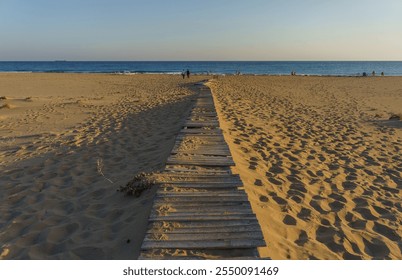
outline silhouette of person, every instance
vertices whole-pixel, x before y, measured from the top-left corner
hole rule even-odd
[[[385,75],[384,72],[381,72],[381,76],[384,76]]]
[[[183,79],[185,79],[186,74],[184,70],[184,68],[181,74]]]
[[[190,78],[190,72],[188,68],[186,72],[187,78]]]
[[[376,74],[376,72],[374,70],[372,73],[372,76],[375,76]]]

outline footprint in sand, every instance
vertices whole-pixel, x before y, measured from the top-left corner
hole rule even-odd
[[[254,183],[255,186],[263,186],[263,184],[261,180],[260,179],[256,179]]]
[[[363,218],[363,219],[368,220],[376,220],[379,218],[375,216],[374,216],[371,211],[367,208],[359,207],[357,207],[352,210],[360,214]]]
[[[357,186],[357,184],[356,183],[349,181],[345,181],[347,182],[343,182],[342,185],[344,190],[350,190],[348,191],[355,190]]]
[[[269,194],[274,201],[279,205],[282,206],[287,204],[288,202],[284,199],[278,196],[277,195],[275,192],[270,192]]]
[[[302,230],[301,231],[297,240],[295,240],[295,244],[297,244],[299,246],[303,246],[308,242],[308,238],[309,239],[307,234],[306,231]]]
[[[311,216],[311,210],[307,208],[302,207],[302,208],[298,214],[297,215],[298,218],[304,221],[309,221]]]
[[[356,255],[347,251],[343,253],[342,256],[344,260],[361,260],[362,258],[358,255]],[[352,247],[355,252],[359,254],[361,254],[361,253],[356,244],[354,243],[352,243]],[[356,246],[357,250],[356,252],[355,248]]]
[[[400,236],[392,229],[385,225],[381,224],[377,222],[374,222],[373,230],[379,234],[393,241],[400,243],[402,240],[401,236]]]
[[[284,224],[289,225],[295,225],[297,224],[297,220],[291,216],[287,214],[284,218],[283,221]]]
[[[364,238],[363,237],[363,242],[365,246],[364,251],[369,255],[375,259],[389,259],[389,255],[390,251],[387,245],[382,241],[380,239],[374,238],[370,241]]]
[[[304,184],[302,183],[292,183],[289,188],[288,192],[287,193],[290,198],[296,202],[299,203],[305,198],[305,195],[303,194],[307,193],[307,191]]]
[[[251,157],[249,160],[249,169],[254,170],[256,170],[256,168],[258,165],[258,159],[254,157]]]
[[[280,164],[275,164],[277,165],[273,165],[269,170],[269,172],[276,174],[280,174],[284,173],[284,169],[282,168]]]
[[[337,212],[344,208],[345,205],[341,202],[336,200],[328,204],[331,209],[333,212]]]
[[[375,205],[372,205],[373,208],[375,212],[377,212],[382,217],[390,220],[395,221],[396,219],[393,213],[392,213],[386,209]]]
[[[359,230],[365,230],[367,222],[368,221],[362,220],[358,218],[354,215],[352,213],[348,212],[345,216],[346,221],[348,221],[348,226],[354,229]]]
[[[277,180],[277,179],[270,176],[266,176],[268,177],[268,181],[275,185],[279,186],[282,185],[283,182],[279,180]]]
[[[327,214],[330,212],[323,209],[322,208],[316,199],[314,199],[314,196],[313,199],[309,202],[310,206],[314,208],[315,210],[321,214]]]
[[[345,248],[340,244],[339,244],[334,240],[338,239],[338,234],[335,228],[328,226],[320,225],[316,231],[316,240],[322,243],[326,246],[333,252],[337,253],[344,252]]]

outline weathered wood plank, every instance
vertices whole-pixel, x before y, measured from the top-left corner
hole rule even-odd
[[[203,260],[207,259],[205,257],[197,256],[160,256],[155,252],[149,252],[152,250],[143,250],[141,255],[138,258],[138,260]],[[258,259],[260,258],[256,258],[254,259]]]
[[[226,220],[238,220],[255,218],[255,214],[243,214],[223,215],[222,213],[218,213],[215,215],[188,215],[178,216],[174,215],[162,216],[151,216],[149,217],[149,221],[210,221],[217,220],[221,221]]]
[[[178,153],[187,154],[202,153],[207,151],[212,152],[212,151],[223,152],[230,152],[229,148],[226,146],[221,145],[219,142],[207,142],[209,143],[195,144],[191,143],[183,144],[185,145],[179,144],[175,145],[172,151]]]
[[[208,259],[208,257],[198,256],[195,255],[191,256],[184,256],[186,255],[180,256],[181,255],[175,256],[158,256],[156,252],[155,253],[151,253],[149,252],[153,250],[144,250],[144,255],[139,255],[141,256],[137,259],[140,260],[204,260]],[[239,251],[243,249],[238,249],[235,251],[239,252],[239,256],[234,257],[222,256],[214,256],[214,260],[226,260],[229,258],[232,260],[272,260],[269,258],[262,258],[258,257],[258,252],[255,253],[255,256],[248,256],[249,252],[246,248],[243,257],[242,253]],[[149,253],[149,256],[146,256],[147,253]]]
[[[194,110],[190,115],[190,117],[195,116],[207,117],[216,118],[218,117],[217,114],[211,111],[212,112],[201,112],[203,111],[196,112],[198,111],[194,112]]]
[[[169,219],[171,218],[180,217],[184,218],[185,217],[195,218],[200,217],[208,219],[211,217],[219,216],[220,218],[233,216],[234,215],[246,217],[250,217],[255,216],[250,209],[232,209],[234,208],[229,209],[210,211],[205,211],[202,208],[202,212],[198,211],[187,211],[181,211],[177,210],[176,212],[168,210],[159,210],[162,212],[158,212],[157,208],[151,211],[150,218],[156,218],[160,217]]]
[[[202,214],[209,215],[213,215],[216,213],[220,214],[224,212],[224,215],[233,214],[247,214],[252,213],[251,206],[246,204],[244,205],[220,205],[216,204],[210,205],[203,207],[205,205],[199,204],[197,206],[191,205],[189,206],[185,204],[184,205],[180,204],[165,204],[158,207],[156,206],[151,212],[151,216],[163,216],[167,215],[172,216],[186,215],[188,214],[195,213],[193,210],[202,208]]]
[[[177,249],[229,249],[252,248],[265,246],[265,240],[241,239],[234,239],[232,240],[212,240],[204,241],[206,240],[198,241],[144,241],[142,245],[143,250],[159,248],[162,249],[176,248]]]
[[[168,170],[170,170],[168,172],[195,172],[202,174],[210,174],[222,172],[220,173],[226,173],[231,171],[230,167],[204,167],[198,166],[200,167],[192,166],[184,166],[172,164],[167,164],[165,167],[165,173],[167,169]]]
[[[219,123],[216,121],[203,122],[199,121],[199,122],[192,121],[188,121],[182,126],[185,127],[191,127],[195,128],[206,127],[219,127]]]
[[[210,129],[190,128],[186,128],[188,129],[184,129],[180,130],[180,133],[190,134],[205,135],[214,135],[221,134],[222,132],[222,130],[220,128]]]
[[[207,146],[210,145],[219,145],[216,147],[223,147],[228,148],[228,147],[223,136],[216,136],[212,134],[179,134],[181,135],[177,135],[175,145],[180,144],[184,140],[193,140],[201,142],[199,145]]]
[[[155,205],[161,204],[174,203],[172,202],[183,203],[196,203],[205,204],[205,206],[212,204],[216,202],[243,202],[248,201],[247,197],[234,196],[232,197],[215,197],[217,198],[211,197],[173,197],[159,198],[155,201]]]
[[[202,240],[206,241],[213,240],[223,240],[228,241],[228,240],[251,239],[263,239],[263,236],[260,230],[255,232],[251,232],[221,233],[188,233],[150,233],[145,235],[144,242],[161,241],[198,241]]]
[[[165,176],[168,178],[182,179],[187,180],[187,179],[196,180],[209,180],[211,179],[222,180],[235,178],[236,180],[240,180],[240,178],[239,174],[209,174],[187,173],[183,174],[179,173],[163,172],[161,174]]]
[[[217,176],[216,178],[211,176],[206,177],[198,176],[181,176],[173,177],[175,176],[158,179],[158,183],[171,184],[176,184],[195,183],[200,184],[205,183],[209,184],[218,183],[226,183],[241,184],[242,186],[242,181],[237,177],[229,177],[230,175],[227,177],[219,177]]]
[[[247,198],[247,194],[243,191],[236,190],[218,191],[211,191],[187,192],[181,191],[183,192],[175,192],[158,190],[156,198],[161,197],[243,197]]]
[[[211,232],[218,233],[234,233],[249,232],[260,231],[261,229],[259,225],[260,224],[253,224],[245,226],[240,225],[236,226],[230,226],[226,225],[223,227],[188,227],[184,228],[180,227],[162,228],[153,227],[148,230],[147,233],[188,233],[186,234],[193,233],[213,233]]]
[[[205,156],[181,157],[171,156],[170,156],[167,161],[167,164],[182,165],[186,165],[207,166],[234,166],[234,163],[231,157],[225,157],[209,156],[211,157]]]
[[[225,184],[223,183],[232,184],[238,184],[242,185],[242,181],[238,178],[234,177],[233,178],[227,177],[228,178],[220,177],[222,178],[217,178],[209,177],[211,178],[193,177],[194,178],[190,177],[185,178],[185,176],[184,176],[180,178],[174,177],[166,178],[162,178],[158,180],[158,183],[169,184],[187,184],[191,183],[196,184]]]
[[[180,149],[173,149],[171,153],[171,155],[185,154],[198,155],[217,156],[231,156],[231,154],[229,150],[224,150],[210,149],[200,148],[198,149],[193,149],[195,150],[187,149],[186,150]]]
[[[230,168],[221,167],[223,168],[218,167],[214,169],[194,169],[188,166],[186,167],[188,168],[184,168],[184,166],[177,167],[177,165],[167,165],[164,170],[163,172],[170,172],[176,174],[180,173],[183,174],[196,174],[207,175],[211,175],[218,174],[216,175],[225,174],[231,174],[231,172]]]
[[[209,183],[211,184],[205,183],[187,183],[183,182],[179,184],[177,183],[163,184],[162,187],[169,187],[182,188],[201,189],[236,189],[243,186],[242,184],[230,183]]]
[[[240,209],[246,209],[251,212],[252,212],[251,206],[248,201],[237,201],[233,202],[229,201],[229,202],[202,203],[192,202],[188,202],[174,203],[176,202],[160,203],[158,202],[154,204],[154,209],[158,209],[162,207],[171,209],[181,212],[185,211],[189,212],[195,209],[201,209],[199,208],[205,209],[205,212],[209,212],[218,210],[222,210],[224,208],[231,208],[236,207]]]
[[[173,227],[176,228],[183,228],[181,229],[190,228],[198,228],[202,229],[211,228],[238,227],[243,226],[248,226],[259,225],[257,219],[253,218],[254,219],[232,220],[228,220],[222,221],[218,220],[212,221],[190,221],[172,222],[174,223],[168,222],[154,222],[149,225],[147,229],[156,228],[154,229],[169,228]]]

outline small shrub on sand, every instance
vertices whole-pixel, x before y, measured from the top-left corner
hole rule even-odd
[[[31,102],[32,102],[32,97],[26,97],[24,100],[24,101]]]
[[[154,185],[156,184],[155,176],[151,173],[147,174],[148,173],[139,173],[139,174],[135,176],[132,180],[127,183],[126,186],[119,186],[121,187],[117,190],[124,193],[129,196],[132,196],[139,197],[143,191],[149,189]]]
[[[5,100],[8,99],[4,96],[0,96],[0,100]]]

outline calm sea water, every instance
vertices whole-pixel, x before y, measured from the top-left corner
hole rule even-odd
[[[268,62],[264,61],[254,62],[235,62],[225,61],[215,62],[211,61],[205,62],[197,61],[177,62],[138,62],[110,61],[106,62],[98,61],[59,61],[11,62],[0,62],[0,72],[57,72],[98,73],[163,73],[176,74],[188,69],[193,73],[228,74],[233,74],[239,71],[243,74],[252,74],[289,75],[291,71],[296,71],[297,74],[314,75],[341,75],[352,76],[356,75],[360,76],[364,72],[371,74],[373,70],[379,75],[382,71],[388,76],[402,76],[402,61],[373,62],[369,61],[363,62],[337,62],[319,61],[309,62],[305,61],[301,62],[282,61]]]

